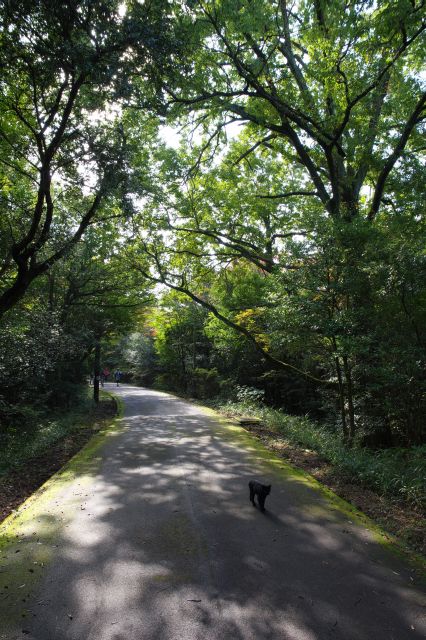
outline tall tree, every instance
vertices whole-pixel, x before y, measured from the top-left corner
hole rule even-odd
[[[292,324],[306,337],[322,375],[305,369],[305,374],[316,377],[338,392],[343,430],[348,441],[353,439],[361,409],[360,388],[372,390],[375,382],[365,374],[375,353],[377,369],[384,350],[377,319],[379,284],[377,270],[386,268],[390,259],[387,228],[397,212],[410,218],[419,207],[421,195],[409,205],[408,191],[418,183],[425,164],[417,159],[422,150],[426,99],[420,75],[425,27],[422,2],[389,3],[378,7],[368,2],[301,2],[297,9],[285,2],[226,0],[215,2],[188,2],[181,21],[192,46],[193,74],[178,76],[164,87],[177,115],[203,130],[204,139],[188,167],[190,175],[200,174],[164,207],[163,224],[154,219],[156,243],[144,247],[154,266],[139,262],[148,276],[186,293],[257,344],[272,364],[279,364],[277,354],[263,348],[252,331],[214,303],[207,284],[225,261],[239,258],[253,263],[261,272],[274,276],[268,302],[287,301],[281,313],[281,322],[289,321],[292,309]],[[221,148],[229,123],[246,124],[246,135],[240,137],[240,148],[226,168],[243,163],[253,167],[250,177],[233,186],[230,198],[222,176],[220,185],[205,169],[205,163],[219,164],[213,149]],[[268,157],[276,163],[269,180],[258,167]],[[175,232],[174,244],[168,243],[158,224]],[[286,360],[280,364],[300,371],[305,368]],[[383,263],[374,254],[375,244],[382,249]],[[278,336],[279,312],[272,324]],[[281,335],[289,334],[286,325],[280,324]],[[333,366],[324,367],[326,352]],[[417,371],[418,392],[423,387]]]
[[[275,198],[312,197],[333,217],[350,221],[359,214],[373,222],[383,203],[390,173],[403,161],[404,153],[415,150],[425,117],[426,97],[420,77],[424,48],[424,1],[388,3],[376,7],[373,3],[318,0],[305,0],[296,7],[283,0],[222,0],[214,2],[187,2],[188,37],[192,34],[194,73],[191,77],[175,75],[176,83],[167,85],[166,90],[176,104],[189,106],[193,111],[208,115],[217,125],[214,137],[230,120],[252,123],[259,134],[253,148],[264,145],[275,146],[296,165],[303,168],[296,193],[264,194]]]
[[[202,213],[206,207],[193,197],[193,208],[172,221],[170,226],[195,238],[185,251],[206,255],[200,245],[216,245],[215,256],[224,252],[250,261],[265,273],[275,273],[287,292],[312,290],[309,306],[292,302],[312,323],[311,337],[322,333],[320,352],[328,341],[335,367],[325,377],[339,391],[343,431],[349,439],[354,438],[356,406],[354,391],[356,371],[362,361],[366,362],[367,342],[362,346],[363,337],[375,331],[370,319],[375,297],[368,264],[380,216],[393,216],[402,184],[395,176],[406,173],[408,183],[412,178],[413,159],[423,147],[421,140],[426,114],[426,97],[420,76],[425,28],[423,1],[382,4],[317,0],[306,0],[295,6],[282,0],[219,0],[215,2],[188,2],[181,20],[192,46],[193,75],[178,75],[165,87],[177,114],[189,113],[193,123],[205,130],[204,140],[191,170],[202,169],[203,160],[211,159],[212,142],[218,144],[231,121],[247,124],[250,133],[236,162],[251,162],[259,150],[281,160],[284,171],[277,171],[282,180],[259,180],[259,170],[252,173],[253,187],[258,191],[257,228],[251,224],[247,209],[247,191],[233,202],[221,194],[209,200],[210,217]],[[188,294],[258,344],[255,337],[187,283],[194,270],[161,266],[157,252],[155,277]],[[282,215],[266,219],[264,203],[270,201],[292,211],[291,227],[296,220],[300,233],[308,234],[301,250],[293,246],[286,257],[284,241],[274,254],[272,239],[277,242],[291,232]],[[305,277],[281,279],[280,273],[294,267]],[[321,309],[322,323],[314,322],[315,309]],[[224,198],[234,213],[225,213]],[[425,169],[417,163],[417,172]]]
[[[126,161],[126,143],[120,123],[121,110],[132,91],[131,75],[137,74],[144,79],[146,90],[144,94],[145,106],[154,102],[156,80],[170,63],[169,57],[174,46],[165,9],[160,3],[121,2],[114,0],[52,1],[35,2],[4,2],[1,18],[0,62],[3,76],[0,91],[1,238],[0,247],[0,316],[15,305],[25,293],[33,280],[44,273],[79,241],[89,226],[103,220],[107,198],[113,198],[122,206],[128,175]]]

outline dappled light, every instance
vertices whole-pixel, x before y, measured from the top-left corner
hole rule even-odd
[[[58,506],[41,515],[39,519],[64,519],[52,563],[29,609],[35,614],[30,625],[33,640],[87,638],[118,639],[136,638],[169,640],[185,638],[274,639],[317,640],[330,637],[351,639],[377,638],[401,640],[420,636],[419,616],[420,594],[411,585],[406,568],[389,569],[392,561],[370,532],[348,520],[347,514],[331,508],[325,497],[296,476],[281,474],[265,456],[259,463],[258,445],[247,450],[240,436],[193,405],[160,393],[124,386],[117,391],[127,402],[122,431],[104,443],[101,465],[81,485],[75,480],[65,489],[65,497],[72,505],[58,511]],[[253,476],[273,484],[264,515],[249,503],[247,482]],[[174,418],[168,413],[171,403],[177,409]]]

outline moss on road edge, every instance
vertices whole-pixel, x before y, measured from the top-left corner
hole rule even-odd
[[[415,552],[381,527],[368,516],[325,486],[304,470],[294,466],[270,450],[245,428],[235,423],[229,418],[210,408],[194,402],[205,414],[210,416],[224,427],[223,433],[232,441],[241,443],[258,461],[267,465],[274,475],[281,477],[291,478],[319,492],[326,498],[327,502],[332,509],[341,513],[355,524],[368,529],[372,534],[375,542],[389,552],[391,560],[395,556],[409,564],[416,574],[416,582],[426,587],[426,559],[421,555]]]
[[[25,630],[25,620],[35,614],[27,609],[28,601],[44,572],[53,554],[55,541],[64,527],[71,519],[79,499],[78,498],[63,505],[55,501],[77,478],[82,487],[89,485],[101,462],[101,456],[96,455],[109,438],[121,432],[124,405],[121,398],[109,393],[117,403],[117,415],[108,426],[102,429],[76,454],[57,472],[53,475],[0,524],[0,620],[10,628],[19,624]],[[4,634],[5,630],[0,626],[0,639],[9,637]]]

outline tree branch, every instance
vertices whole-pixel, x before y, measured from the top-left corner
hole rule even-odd
[[[407,122],[394,150],[385,163],[378,177],[371,207],[367,217],[370,221],[374,219],[379,209],[383,194],[387,178],[403,151],[411,133],[418,122],[422,119],[421,116],[426,104],[426,92],[419,99],[415,108]]]
[[[249,332],[246,328],[234,322],[225,316],[212,304],[205,299],[195,294],[186,287],[183,283],[183,278],[180,286],[167,281],[166,277],[159,271],[160,277],[157,278],[137,265],[133,265],[144,277],[152,282],[165,285],[171,289],[182,293],[204,308],[226,325],[246,337],[269,363],[270,362],[275,368],[284,369],[289,369],[301,375],[318,383],[328,385],[335,386],[334,382],[319,378],[291,364],[278,359],[273,356],[260,345],[253,334]],[[159,266],[157,261],[157,267]]]
[[[292,191],[283,193],[273,194],[260,194],[255,196],[256,198],[265,199],[284,199],[289,197],[298,196],[309,196],[318,197],[318,193],[315,191],[306,191],[300,190],[302,191]]]

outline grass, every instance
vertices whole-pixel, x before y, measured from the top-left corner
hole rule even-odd
[[[254,403],[242,402],[215,403],[215,408],[228,415],[237,416],[247,415],[257,417],[272,431],[283,437],[291,443],[317,452],[324,460],[328,462],[346,479],[384,495],[396,497],[407,502],[411,506],[422,509],[426,509],[426,446],[413,447],[408,449],[398,448],[376,451],[356,447],[349,449],[343,445],[339,435],[305,417],[291,416],[277,410]]]

